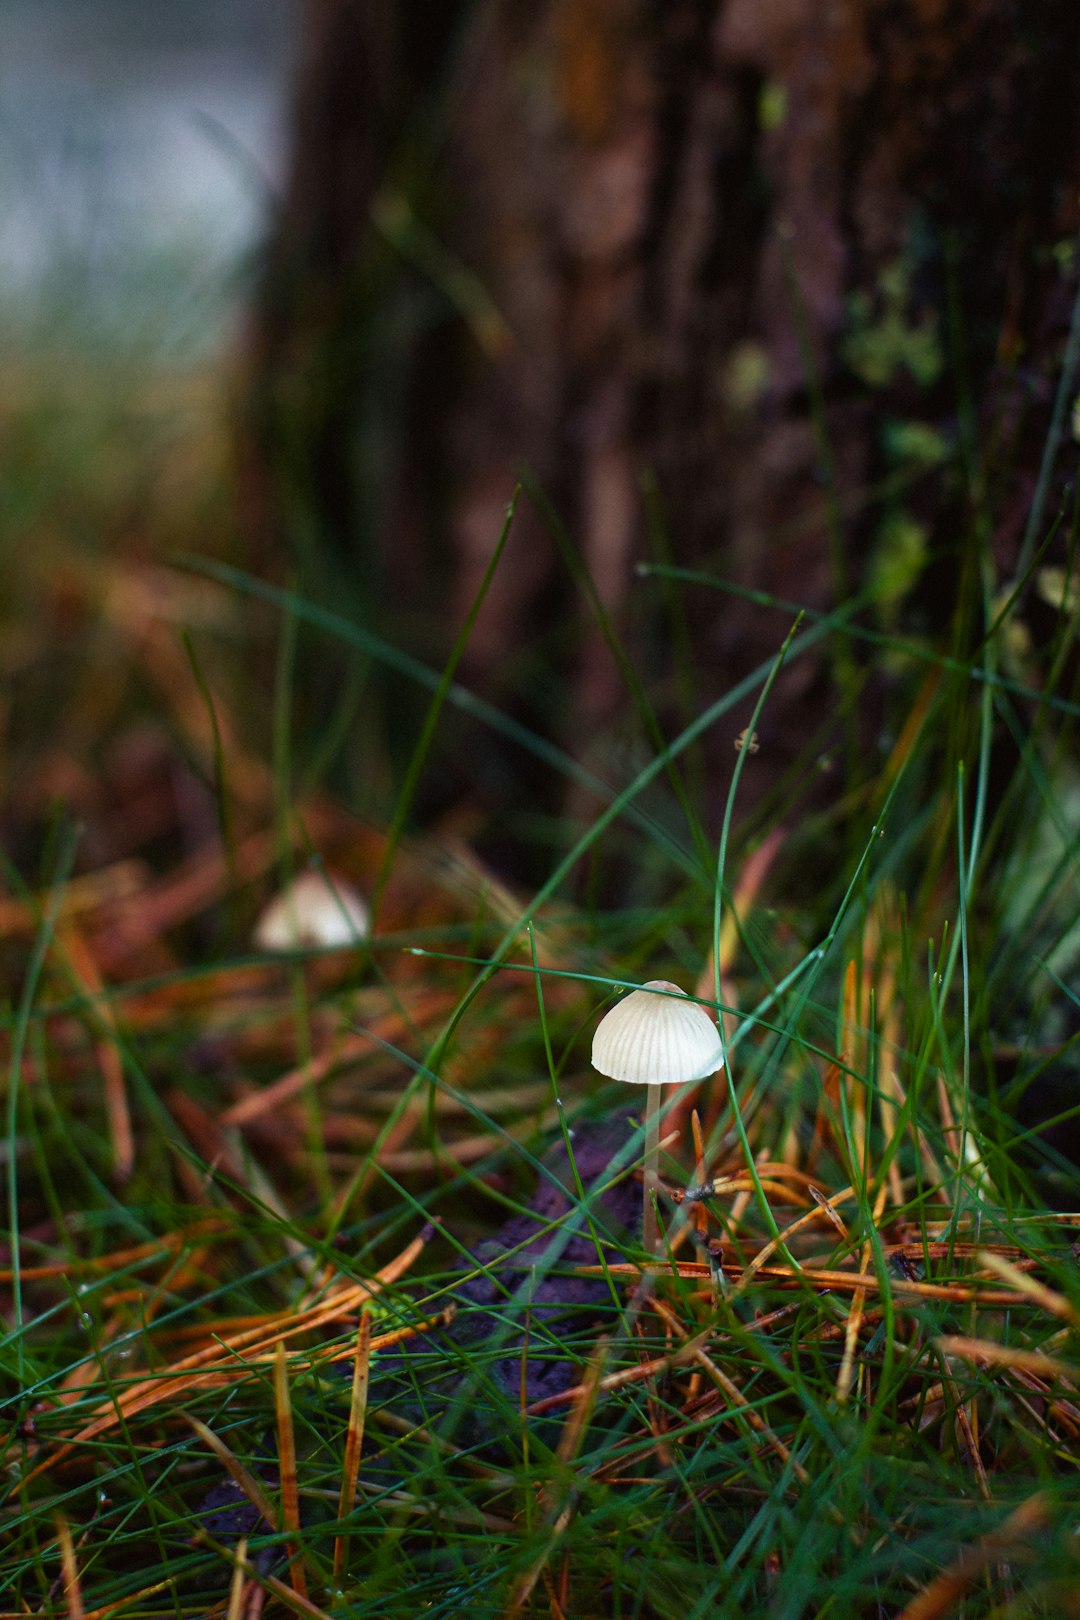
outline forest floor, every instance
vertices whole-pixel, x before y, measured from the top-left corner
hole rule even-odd
[[[665,694],[638,693],[590,756],[591,776],[520,726],[516,744],[577,785],[577,818],[532,828],[528,886],[478,854],[467,805],[424,827],[413,816],[419,786],[440,764],[449,717],[514,730],[453,682],[456,655],[432,668],[303,590],[256,577],[235,534],[217,372],[160,378],[81,373],[4,381],[1,626],[4,880],[0,911],[6,1171],[0,1609],[77,1617],[228,1614],[705,1617],[1080,1615],[1080,1213],[1077,968],[1080,801],[1075,510],[1019,582],[993,579],[987,549],[968,545],[952,642],[937,645],[853,602],[778,635],[776,658],[707,709],[669,723]],[[642,1128],[638,1095],[590,1069],[594,1020],[620,990],[657,976],[677,981],[721,1020],[727,1067],[664,1102],[660,1255],[640,1243]],[[837,746],[826,761],[816,738],[754,799],[755,749],[768,750],[774,668],[841,644],[849,654]],[[758,708],[727,782],[703,789],[698,746],[748,693]],[[305,871],[329,874],[342,899],[316,924],[296,897],[269,941],[264,908]],[[889,719],[872,759],[844,731],[870,678],[885,682]],[[415,721],[391,748],[388,715],[401,692]],[[371,911],[370,933],[343,909],[354,891]]]

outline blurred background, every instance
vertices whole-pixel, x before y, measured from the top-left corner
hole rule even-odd
[[[208,625],[181,578],[163,568],[185,550],[242,550],[231,489],[233,384],[264,244],[272,232],[288,164],[290,87],[297,57],[299,18],[291,0],[185,0],[182,5],[16,0],[5,9],[0,92],[0,430],[4,473],[0,495],[3,704],[3,848],[28,883],[40,881],[57,827],[76,822],[78,870],[144,851],[166,865],[220,831],[203,773],[201,715],[194,738],[178,715],[194,678],[180,636]],[[232,636],[250,637],[220,598],[208,611],[215,626],[208,654],[226,680],[237,662]]]
[[[921,648],[978,645],[983,601],[1019,579],[1029,667],[1047,608],[1024,568],[1065,562],[1065,535],[1046,538],[1071,470],[1079,48],[1068,6],[1051,0],[1034,14],[1005,0],[902,9],[856,0],[821,15],[810,3],[466,0],[439,7],[340,0],[187,0],[181,5],[8,0],[0,84],[0,419],[6,848],[31,871],[60,803],[85,827],[80,862],[118,857],[153,834],[195,848],[222,819],[214,751],[235,751],[233,822],[320,784],[375,821],[391,819],[433,688],[447,667],[499,720],[451,700],[408,798],[410,819],[460,831],[505,874],[536,881],[603,801],[593,788],[623,782],[656,745],[769,662],[800,608],[863,613],[865,634],[905,638],[889,657],[842,635],[783,672],[772,698],[766,744],[746,766],[743,811],[764,828],[799,805],[799,820],[877,773],[899,737]],[[714,836],[753,687],[686,757],[706,834]],[[648,899],[651,878],[613,852],[605,884]],[[492,580],[483,585],[517,483],[526,488]],[[643,792],[650,814],[681,824],[682,811]]]
[[[115,344],[155,343],[186,360],[219,347],[244,295],[241,276],[269,230],[287,164],[289,91],[295,61],[298,19],[292,0],[187,0],[176,6],[105,0],[88,7],[61,0],[12,0],[5,13],[0,95],[3,141],[0,258],[7,342],[107,338]]]

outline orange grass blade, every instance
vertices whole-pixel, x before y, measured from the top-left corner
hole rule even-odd
[[[55,1522],[58,1543],[60,1552],[64,1598],[66,1603],[68,1620],[86,1620],[86,1613],[82,1597],[81,1584],[72,1537],[66,1520],[61,1514],[57,1514]]]
[[[1025,1351],[998,1343],[964,1336],[941,1336],[935,1341],[946,1356],[956,1356],[973,1362],[1003,1367],[1051,1379],[1060,1379],[1069,1383],[1074,1387],[1080,1387],[1080,1369],[1067,1363],[1041,1353]]]
[[[786,1243],[793,1234],[826,1212],[828,1208],[847,1201],[855,1196],[854,1188],[849,1186],[821,1201],[781,1231],[778,1237],[773,1239],[763,1247],[750,1263],[735,1288],[736,1294],[749,1284],[758,1271],[762,1269],[767,1259]]]
[[[167,1234],[131,1248],[116,1250],[100,1256],[82,1258],[76,1257],[55,1263],[20,1267],[20,1275],[24,1281],[66,1277],[99,1271],[118,1271],[143,1260],[159,1260],[181,1249],[191,1238],[225,1230],[226,1224],[223,1220],[212,1218],[199,1221],[185,1232]],[[13,1279],[14,1273],[9,1267],[0,1270],[0,1282],[9,1284]]]
[[[57,1464],[79,1445],[107,1431],[127,1419],[151,1408],[174,1396],[190,1393],[194,1386],[203,1389],[219,1388],[251,1376],[254,1369],[271,1361],[273,1354],[265,1353],[238,1359],[233,1355],[217,1365],[188,1368],[182,1375],[142,1381],[126,1389],[116,1402],[104,1403],[99,1415],[60,1446],[56,1452],[40,1461],[24,1478],[25,1484]],[[413,1336],[447,1324],[453,1317],[453,1308],[449,1307],[438,1315],[379,1336],[371,1342],[373,1351],[400,1343]],[[352,1351],[331,1351],[313,1355],[296,1363],[297,1370],[307,1370],[332,1364],[351,1356]],[[280,1333],[280,1339],[299,1331],[308,1331],[305,1326]]]
[[[255,832],[241,842],[234,851],[231,865],[226,853],[216,846],[209,854],[199,852],[165,876],[149,884],[116,908],[110,929],[108,960],[122,960],[219,900],[233,884],[241,885],[252,881],[273,864],[278,854],[277,831]]]
[[[890,1277],[887,1286],[898,1302],[922,1299],[939,1299],[984,1306],[1012,1308],[1031,1303],[1024,1295],[1010,1290],[975,1287],[973,1283],[937,1284]],[[849,1292],[861,1289],[881,1292],[882,1284],[876,1273],[854,1272],[804,1267],[797,1272],[782,1266],[762,1266],[758,1274],[783,1287],[806,1287]],[[710,1267],[691,1261],[669,1261],[665,1267],[645,1266],[646,1273],[673,1272],[685,1280],[710,1280]],[[607,1267],[585,1266],[575,1268],[575,1273],[582,1276],[640,1277],[643,1267],[629,1263],[611,1263]]]
[[[229,1593],[226,1620],[243,1620],[243,1603],[245,1579],[243,1566],[246,1560],[248,1539],[245,1535],[238,1542],[235,1549],[235,1558]]]
[[[1023,1502],[998,1529],[989,1533],[973,1546],[966,1548],[950,1567],[932,1581],[904,1609],[897,1620],[936,1620],[950,1612],[986,1566],[1018,1543],[1048,1527],[1051,1517],[1048,1499],[1040,1493]]]
[[[725,977],[733,966],[739,938],[739,919],[748,915],[753,908],[770,868],[788,836],[786,827],[778,826],[768,833],[758,846],[745,859],[722,919],[720,938],[720,976]],[[715,972],[711,948],[695,988],[695,994],[704,999],[711,998],[715,983]]]
[[[943,1383],[952,1399],[956,1424],[960,1431],[964,1442],[963,1449],[975,1473],[981,1495],[987,1503],[994,1499],[981,1455],[977,1438],[978,1411],[976,1398],[972,1396],[969,1409],[964,1404],[953,1380],[947,1378]]]
[[[245,1125],[291,1100],[304,1095],[310,1086],[317,1084],[339,1069],[372,1056],[378,1049],[372,1042],[372,1036],[391,1045],[399,1045],[404,1037],[430,1020],[440,1017],[456,1005],[456,995],[441,991],[430,993],[406,1013],[393,1010],[370,1021],[370,1033],[339,1038],[324,1052],[226,1109],[221,1116],[222,1126]]]
[[[269,1593],[267,1588],[258,1584],[253,1580],[248,1580],[246,1588],[248,1597],[244,1612],[243,1620],[260,1620],[264,1611]]]
[[[866,1137],[866,1109],[867,1031],[863,1011],[863,976],[852,958],[847,964],[844,980],[842,1017],[845,1036],[843,1051],[844,1071],[843,1082],[846,1086],[851,1110],[851,1132],[857,1154],[861,1155]],[[859,1163],[851,1165],[851,1174],[858,1176]],[[842,1141],[837,1143],[843,1153],[847,1145]]]
[[[843,1406],[849,1398],[854,1377],[854,1362],[866,1299],[866,1290],[858,1289],[853,1294],[846,1322],[844,1348],[837,1378],[836,1393],[838,1403]],[[875,1229],[880,1223],[886,1197],[886,1188],[884,1183],[879,1189],[872,1216]],[[863,1246],[860,1264],[864,1272],[871,1258],[871,1246],[868,1240]],[[873,1180],[867,1166],[867,1180]]]
[[[570,1394],[572,1409],[565,1421],[557,1449],[557,1460],[566,1467],[572,1465],[583,1441],[598,1393],[606,1381],[601,1376],[603,1366],[611,1347],[610,1339],[606,1335],[597,1341],[585,1378]],[[572,1519],[575,1505],[574,1493],[570,1493],[550,1525],[545,1543],[537,1557],[516,1582],[504,1615],[504,1620],[516,1620],[522,1612]]]
[[[695,1107],[691,1114],[691,1124],[695,1156],[695,1176],[699,1187],[705,1186],[707,1179],[707,1171],[704,1139],[699,1112]],[[700,1246],[707,1245],[709,1228],[708,1213],[701,1201],[696,1201],[693,1206],[690,1219],[694,1230],[696,1243]],[[699,1246],[699,1259],[704,1257]]]
[[[573,1515],[574,1505],[572,1496],[561,1510],[551,1527],[546,1545],[531,1567],[518,1579],[504,1614],[504,1620],[516,1620],[528,1602],[538,1581],[545,1570],[554,1551],[569,1525]]]
[[[337,1519],[343,1523],[350,1517],[355,1504],[365,1423],[370,1362],[371,1334],[371,1319],[369,1311],[361,1310],[354,1360],[350,1410]],[[349,1542],[348,1532],[342,1530],[335,1539],[333,1554],[333,1577],[338,1578],[346,1568]]]
[[[95,958],[85,939],[74,924],[68,922],[58,930],[57,943],[67,957],[71,972],[81,992],[85,994],[92,1005],[99,1033],[95,1041],[95,1050],[102,1078],[105,1107],[112,1146],[114,1175],[121,1184],[129,1178],[134,1168],[135,1147],[121,1054],[115,1040],[116,1030],[115,1016],[105,992],[105,983]]]
[[[842,1053],[836,1061],[829,1063],[822,1080],[821,1092],[816,1111],[810,1152],[811,1162],[816,1162],[822,1154],[830,1137],[834,1135],[833,1122],[838,1112],[841,1080],[841,1066],[845,1060]]]
[[[275,1596],[291,1611],[312,1620],[333,1620],[330,1615],[307,1598],[303,1597],[275,1576],[258,1571],[245,1556],[240,1556],[239,1547],[227,1549],[211,1542],[219,1553],[242,1571],[244,1577],[254,1583],[258,1588]],[[256,1612],[250,1603],[245,1618]]]
[[[944,1075],[940,1069],[935,1074],[938,1104],[942,1122],[942,1139],[956,1167],[960,1168],[960,1134],[955,1118]]]
[[[694,1356],[716,1386],[740,1411],[750,1426],[763,1439],[786,1466],[790,1465],[795,1476],[804,1488],[812,1486],[812,1479],[805,1467],[792,1457],[790,1450],[752,1407],[741,1390],[707,1354],[700,1344],[693,1352]]]
[[[1080,1328],[1080,1312],[1066,1298],[1035,1279],[1027,1275],[1003,1256],[987,1250],[979,1250],[976,1262],[995,1273],[1019,1292],[1025,1294],[1049,1313],[1068,1322],[1075,1328]]]
[[[148,869],[142,860],[124,859],[112,865],[67,879],[59,909],[59,919],[63,922],[140,893],[145,887]],[[38,895],[31,902],[9,897],[0,898],[0,938],[12,933],[33,933],[39,928],[41,915],[49,907],[47,896]]]
[[[278,1341],[327,1326],[332,1321],[351,1314],[403,1274],[426,1245],[429,1234],[427,1228],[367,1283],[347,1285],[333,1296],[301,1314],[287,1313],[205,1346],[180,1359],[159,1376],[134,1381],[115,1399],[104,1402],[90,1422],[69,1438],[51,1458],[41,1460],[28,1476],[28,1480],[53,1465],[75,1446],[99,1435],[123,1420],[179,1394],[189,1391],[197,1381],[200,1387],[217,1387],[251,1375],[252,1365],[269,1360]],[[440,1324],[448,1318],[446,1312],[379,1337],[371,1348],[392,1344]],[[331,1352],[314,1355],[300,1365],[307,1367],[339,1360],[351,1352]]]
[[[551,1620],[568,1620],[564,1604],[556,1593],[555,1585],[549,1570],[545,1567],[542,1573],[545,1590],[548,1598]],[[561,1574],[564,1578],[568,1573],[568,1566],[564,1560],[563,1568]],[[566,1584],[565,1579],[562,1584]]]
[[[901,1051],[901,1035],[899,1009],[896,1001],[892,970],[890,966],[885,974],[879,1001],[882,1011],[881,1038],[878,1046],[879,1062],[877,1077],[877,1095],[878,1115],[884,1143],[888,1145],[892,1142],[903,1105],[903,1097],[895,1070],[887,1055]],[[889,1196],[894,1208],[901,1208],[904,1202],[902,1182],[897,1154],[893,1153],[889,1160],[887,1174]]]
[[[158,1612],[147,1608],[148,1600],[163,1592],[175,1593],[175,1579],[170,1575],[122,1598],[93,1610],[87,1611],[85,1620],[112,1620],[113,1615],[120,1614],[129,1615],[136,1606],[143,1605],[143,1612],[150,1614]]]
[[[294,1592],[305,1599],[308,1595],[306,1577],[301,1556],[301,1532],[294,1429],[292,1420],[291,1397],[284,1343],[279,1340],[275,1348],[274,1365],[274,1385],[280,1480],[282,1493],[282,1514],[285,1531],[293,1532],[286,1544],[289,1561],[289,1573]]]
[[[825,1216],[836,1229],[844,1243],[850,1242],[848,1229],[842,1218],[834,1207],[833,1200],[825,1197],[815,1186],[811,1185],[810,1190],[811,1195]]]
[[[930,1198],[947,1204],[949,1200],[945,1176],[920,1127],[914,1111],[909,1116],[909,1129],[924,1168],[924,1177]],[[898,1108],[902,1110],[906,1105],[906,1092],[894,1070],[890,1073],[890,1092]],[[924,1223],[925,1229],[929,1233],[932,1223]]]

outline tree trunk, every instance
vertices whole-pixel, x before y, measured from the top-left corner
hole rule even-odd
[[[431,8],[308,0],[308,52],[298,105],[294,169],[257,324],[253,381],[256,482],[280,528],[304,523],[355,558],[414,627],[448,640],[472,603],[522,465],[532,470],[579,547],[605,611],[632,636],[638,671],[663,682],[673,661],[657,583],[637,580],[633,564],[658,552],[646,516],[660,511],[675,561],[823,610],[876,580],[884,614],[907,591],[907,612],[932,624],[956,600],[955,579],[990,539],[1000,571],[1013,566],[1031,499],[1071,309],[1075,269],[1058,245],[1076,237],[1080,178],[1080,35],[1069,0],[834,0],[492,0],[446,13],[438,39],[430,37]],[[522,645],[560,635],[581,602],[550,532],[532,510],[523,513],[469,643],[467,678],[586,756],[618,705],[622,681],[601,634],[556,640],[544,666],[560,677],[548,714],[522,669]],[[789,621],[780,613],[697,590],[686,597],[701,699],[716,697],[777,648]],[[814,733],[828,753],[831,668],[804,662],[786,675],[771,741],[777,764],[797,756]],[[984,465],[977,447],[994,433],[1000,459]],[[726,764],[742,715],[719,742]],[[495,765],[487,796],[505,790]]]

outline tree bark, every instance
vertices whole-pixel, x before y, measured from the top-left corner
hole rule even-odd
[[[298,106],[294,168],[258,318],[253,375],[256,480],[281,519],[281,445],[304,471],[289,493],[315,527],[378,574],[389,599],[456,629],[475,595],[521,466],[530,467],[576,541],[605,611],[632,636],[637,668],[662,682],[671,675],[670,636],[659,626],[657,586],[635,579],[634,563],[654,553],[642,484],[654,480],[675,561],[720,572],[743,586],[825,610],[865,584],[890,522],[925,540],[926,566],[910,568],[908,610],[931,622],[955,601],[955,578],[989,540],[1003,572],[1015,557],[1039,462],[1077,277],[1058,249],[1080,226],[1080,35],[1069,0],[832,0],[493,0],[464,9],[420,52],[431,9],[309,1],[309,50]],[[524,642],[554,637],[581,605],[558,548],[536,514],[525,512],[471,638],[466,675],[487,693],[538,717],[519,656]],[[787,625],[775,611],[698,592],[686,597],[702,699],[716,697],[776,648]],[[539,721],[580,754],[620,703],[621,679],[602,636],[591,631],[549,655],[559,695]],[[439,304],[399,351],[395,438],[375,503],[357,449],[359,427],[387,396],[373,336],[406,285]],[[830,701],[829,667],[804,662],[784,677],[775,758],[795,758]],[[403,111],[439,95],[436,138],[417,139]],[[987,434],[1010,444],[1008,476],[977,458]],[[357,297],[358,276],[375,242],[384,257]]]

